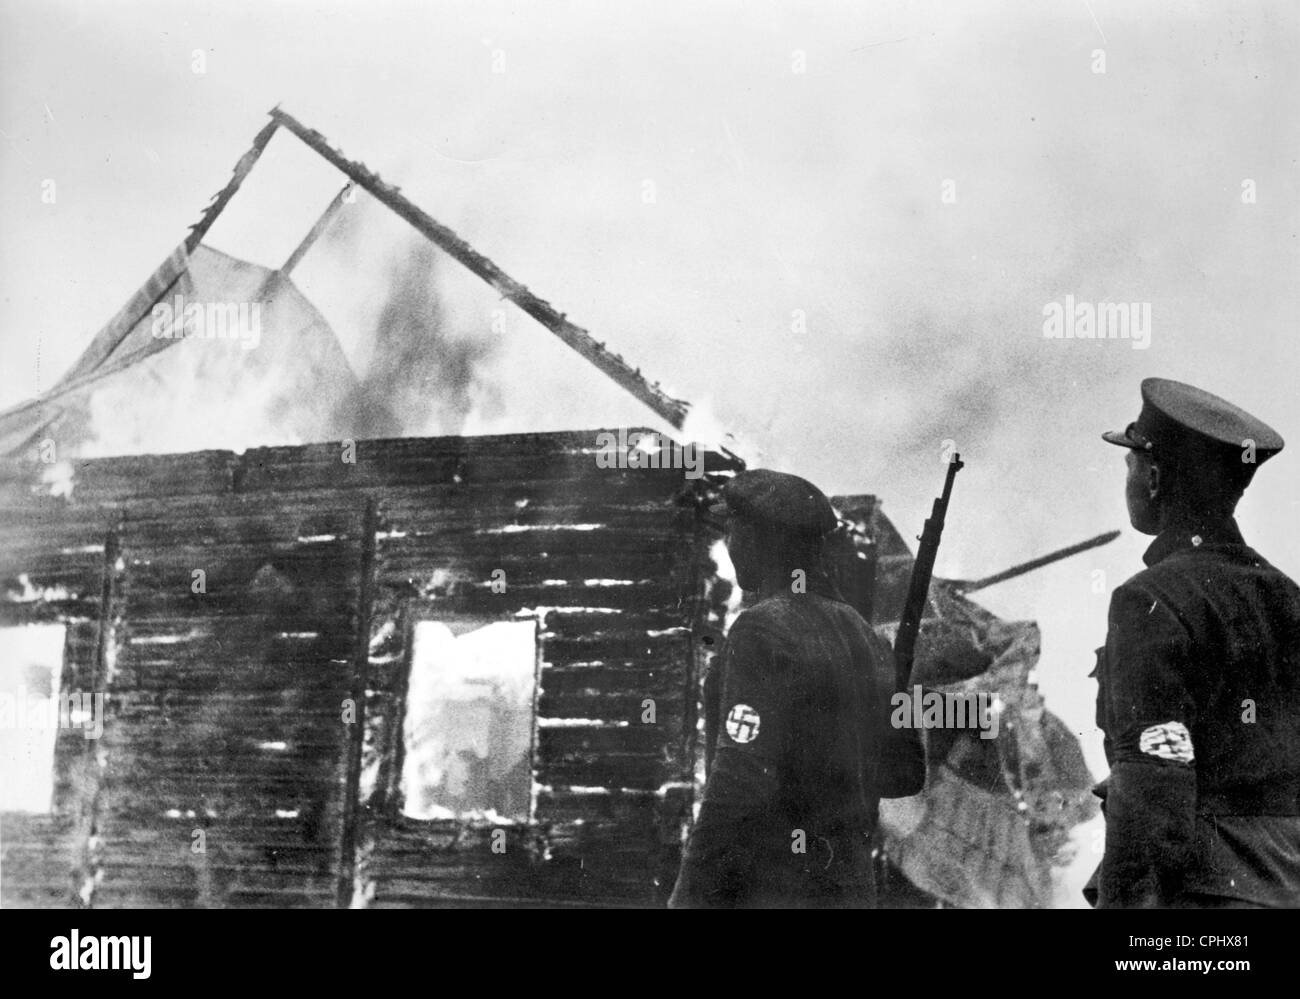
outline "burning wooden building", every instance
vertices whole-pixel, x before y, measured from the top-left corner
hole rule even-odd
[[[100,739],[67,724],[57,730],[50,815],[4,817],[6,904],[145,906],[413,904],[473,899],[652,902],[673,877],[692,798],[698,667],[721,630],[708,531],[697,510],[707,479],[687,480],[680,469],[598,468],[592,432],[527,436],[357,442],[354,463],[335,444],[80,462],[70,496],[32,497],[29,481],[6,482],[4,528],[5,624],[59,623],[67,632],[51,690],[105,693]],[[710,475],[736,467],[726,456],[709,455]]]
[[[330,342],[328,328],[288,277],[354,184],[391,209],[678,429],[687,409],[374,175],[278,110],[197,226],[49,394],[1,415],[0,558],[1,700],[16,713],[0,730],[23,773],[6,774],[0,813],[0,901],[9,906],[207,906],[658,905],[670,892],[702,779],[699,684],[738,604],[707,509],[720,483],[745,465],[726,449],[683,445],[652,429],[365,440],[310,413],[299,436],[330,443],[89,458],[66,446],[89,421],[89,399],[126,374],[179,357],[184,335],[158,335],[158,305],[234,287],[279,311],[267,352],[228,343],[221,370],[266,388],[267,411],[286,414],[285,396],[322,404],[316,368],[299,364],[290,383],[268,376],[294,351],[293,334]],[[886,809],[880,855],[900,900],[968,905],[1046,905],[1050,867],[1070,828],[1089,815],[1089,778],[1074,740],[1045,709],[1027,674],[1037,657],[1037,628],[1000,621],[936,580],[917,675],[930,685],[998,690],[1008,723],[992,743],[931,739],[931,782],[926,794]],[[208,248],[202,238],[280,127],[294,134],[347,176],[349,185],[282,268],[272,272]],[[912,556],[871,496],[833,498],[843,522],[830,555],[844,594],[886,634],[896,622]],[[138,385],[119,397],[149,403]]]

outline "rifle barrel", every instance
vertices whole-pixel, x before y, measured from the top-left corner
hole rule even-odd
[[[1109,543],[1120,536],[1120,530],[1113,530],[1084,541],[1013,566],[998,573],[974,581],[950,580],[950,585],[964,593],[969,593],[1007,580],[1068,557]]]
[[[933,501],[931,515],[925,522],[909,582],[908,593],[902,610],[894,644],[896,690],[905,690],[909,681],[914,659],[916,641],[933,574],[933,568],[944,525],[956,473],[965,466],[958,454],[954,453],[948,463],[942,494]]]

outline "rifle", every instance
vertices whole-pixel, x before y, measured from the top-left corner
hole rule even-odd
[[[945,481],[941,495],[934,500],[931,515],[925,522],[911,576],[908,593],[903,609],[894,646],[896,678],[896,691],[905,691],[910,680],[921,619],[927,599],[935,561],[956,473],[965,465],[955,452],[948,465]]]

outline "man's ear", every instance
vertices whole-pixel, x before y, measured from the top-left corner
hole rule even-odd
[[[1151,460],[1148,464],[1147,475],[1147,490],[1149,499],[1154,500],[1158,498],[1160,494],[1161,482],[1161,467],[1155,462]]]

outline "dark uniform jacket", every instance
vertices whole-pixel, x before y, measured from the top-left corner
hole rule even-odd
[[[1106,849],[1093,886],[1097,907],[1168,907],[1223,904],[1300,905],[1300,588],[1244,543],[1233,521],[1200,532],[1172,531],[1158,536],[1143,557],[1149,567],[1119,587],[1112,597],[1106,646],[1099,651],[1097,721],[1104,733],[1110,776],[1105,783]]]
[[[764,599],[738,616],[705,685],[707,783],[670,906],[679,907],[873,906],[874,886],[869,840],[876,823],[881,791],[893,796],[918,793],[924,785],[924,754],[915,731],[891,729],[889,719],[893,677],[890,651],[855,609],[833,595],[832,587],[802,594],[784,593]]]

